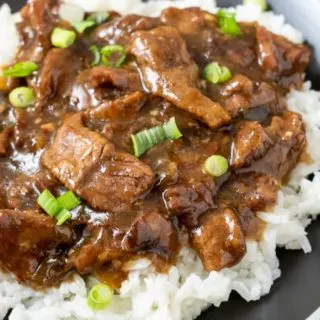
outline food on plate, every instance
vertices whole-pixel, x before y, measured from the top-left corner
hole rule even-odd
[[[21,42],[13,61],[2,69],[1,82],[0,187],[0,266],[4,274],[11,274],[22,285],[41,293],[67,284],[79,275],[86,280],[90,289],[83,304],[93,312],[102,312],[121,298],[123,286],[131,281],[133,267],[147,260],[144,277],[153,276],[167,277],[180,263],[183,250],[193,251],[185,266],[189,276],[198,272],[192,267],[196,259],[201,272],[214,276],[241,265],[251,249],[250,243],[262,243],[269,226],[258,212],[271,211],[277,204],[279,190],[287,185],[292,171],[311,157],[308,150],[307,125],[301,113],[288,109],[286,97],[291,91],[304,90],[305,71],[312,54],[308,47],[273,33],[260,23],[238,22],[234,11],[220,9],[214,14],[196,7],[182,9],[170,7],[153,17],[132,14],[122,15],[113,10],[86,12],[76,21],[71,21],[69,12],[62,12],[61,6],[66,6],[78,16],[80,8],[53,0],[31,0],[21,11],[21,20],[17,25]],[[188,318],[170,311],[163,319]],[[180,281],[180,286],[187,282],[185,274]]]

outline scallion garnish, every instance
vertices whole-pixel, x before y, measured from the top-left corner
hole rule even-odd
[[[103,47],[100,51],[102,64],[103,64],[110,67],[118,67],[122,66],[126,59],[126,52],[124,47],[120,45],[110,45]]]
[[[87,303],[90,308],[95,311],[103,310],[103,309],[107,308],[111,301],[113,296],[113,290],[108,286],[104,284],[96,284],[90,291],[87,299]]]
[[[57,200],[51,193],[48,189],[47,189],[43,191],[39,197],[38,196],[37,202],[42,209],[50,216],[53,217],[57,215],[61,210],[62,208]]]
[[[207,159],[203,167],[203,171],[208,174],[214,177],[219,177],[223,175],[227,172],[229,167],[227,159],[225,157],[218,155],[213,155]]]
[[[256,5],[260,7],[262,11],[266,11],[268,7],[267,1],[265,0],[244,0],[243,3],[245,5],[249,5],[251,4]]]
[[[98,24],[100,24],[107,20],[109,18],[109,14],[107,12],[103,11],[99,12],[95,12],[89,15],[87,19],[85,20],[89,20],[94,21]]]
[[[89,49],[93,55],[94,56],[94,60],[91,63],[92,66],[96,66],[99,65],[101,58],[100,52],[99,48],[95,45],[94,45],[89,48]]]
[[[136,157],[140,157],[144,153],[156,145],[166,140],[176,140],[183,136],[176,124],[175,118],[171,118],[169,121],[161,126],[159,126],[144,130],[136,134],[131,136],[133,142],[134,152]]]
[[[92,27],[96,25],[96,22],[92,20],[84,20],[86,21],[77,22],[72,24],[72,25],[76,30],[77,32],[81,34],[85,32],[87,29]]]
[[[24,61],[26,62],[21,62],[14,64],[14,65],[3,70],[2,75],[5,77],[15,77],[17,78],[22,77],[26,77],[30,75],[35,71],[38,69],[38,65],[35,63],[31,61]]]
[[[60,48],[65,48],[69,47],[75,42],[76,38],[76,33],[73,31],[65,29],[59,28],[55,28],[52,33],[51,38],[51,42],[53,46]]]
[[[242,32],[235,18],[235,13],[230,12],[226,10],[219,10],[217,14],[219,26],[222,32],[232,36],[237,36],[242,35]]]
[[[208,65],[205,68],[203,73],[204,77],[207,81],[212,83],[217,84],[223,83],[229,80],[232,76],[230,69],[215,62],[213,62]]]
[[[32,105],[34,103],[35,99],[34,93],[33,89],[26,87],[18,87],[11,91],[9,95],[9,100],[12,105],[17,108],[25,108]]]
[[[57,221],[57,225],[60,226],[64,224],[65,222],[71,218],[71,213],[66,209],[61,210],[59,213],[58,213],[56,217]]]
[[[62,208],[66,209],[67,210],[71,210],[80,205],[81,203],[81,202],[77,196],[71,191],[68,191],[57,198],[57,200]]]

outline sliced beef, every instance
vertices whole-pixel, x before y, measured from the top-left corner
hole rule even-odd
[[[191,243],[198,253],[206,270],[209,271],[218,271],[224,268],[233,266],[241,260],[246,252],[246,248],[245,237],[242,230],[240,222],[236,214],[231,209],[226,208],[224,209],[218,209],[204,215],[201,219],[201,223],[199,227],[193,230],[191,237]]]
[[[82,125],[82,114],[75,114],[67,119],[58,131],[53,143],[45,152],[42,158],[42,163],[68,188],[75,191],[78,195],[87,201],[93,209],[111,211],[118,211],[127,210],[133,202],[144,195],[152,187],[154,179],[153,173],[149,167],[138,160],[133,155],[115,151],[114,146],[99,134],[90,130]]]
[[[49,100],[57,96],[65,99],[69,96],[74,79],[83,67],[84,66],[83,57],[79,56],[75,57],[75,50],[71,49],[62,49],[54,48],[49,51],[45,57],[35,89],[36,93],[36,106],[41,107],[48,103]]]
[[[78,110],[82,110],[91,107],[96,107],[106,102],[114,100],[126,94],[143,90],[139,75],[136,70],[127,68],[115,68],[100,66],[81,72],[78,76],[72,90],[71,101],[72,106]]]
[[[256,35],[257,37],[259,62],[261,66],[266,72],[267,77],[270,79],[274,79],[279,76],[288,77],[286,83],[282,80],[282,84],[288,87],[301,87],[304,79],[304,72],[311,58],[311,53],[310,49],[303,45],[297,45],[280,36],[274,34],[270,32],[262,26],[257,26]],[[294,75],[295,74],[297,75],[290,81],[289,77]]]
[[[65,272],[63,268],[64,260],[64,256],[66,249],[72,245],[75,240],[74,232],[68,226],[58,227],[53,219],[46,215],[41,214],[35,211],[26,211],[0,210],[0,265],[2,269],[13,273],[21,283],[37,287],[44,287],[55,284],[50,282],[63,278],[62,275]],[[56,276],[60,273],[60,277]]]
[[[263,157],[270,148],[274,143],[269,137],[262,126],[257,122],[249,122],[249,121],[241,124],[238,129],[234,140],[232,148],[231,161],[231,166],[236,169],[250,165],[253,162]]]
[[[152,211],[144,213],[138,217],[124,237],[122,241],[122,248],[126,251],[140,253],[154,253],[168,260],[172,259],[175,255],[179,247],[177,233],[172,223],[160,214]]]
[[[227,83],[221,87],[220,92],[223,98],[226,110],[230,113],[232,117],[236,117],[246,113],[253,108],[262,107],[266,107],[270,113],[279,113],[285,109],[285,105],[283,101],[272,86],[263,82],[255,82],[243,75],[236,75]]]
[[[8,151],[10,143],[10,140],[13,133],[13,129],[12,127],[8,127],[3,130],[2,131],[0,134],[0,156],[5,156]]]
[[[199,71],[197,66],[188,53],[185,42],[175,28],[169,27],[161,27],[148,31],[141,31],[134,34],[132,46],[132,52],[136,57],[143,74],[143,78],[146,86],[152,93],[168,100],[178,107],[191,113],[212,128],[217,128],[229,121],[230,117],[226,111],[218,104],[212,101],[201,93],[196,87]]]
[[[129,44],[131,40],[131,34],[137,31],[142,30],[150,30],[160,25],[161,23],[159,18],[144,17],[132,14],[127,16],[121,17],[116,18],[109,22],[103,24],[96,29],[93,33],[93,38],[96,42],[104,44],[109,44],[110,42],[125,45]]]
[[[306,137],[304,125],[301,115],[292,112],[288,112],[281,117],[276,116],[272,118],[272,122],[270,126],[266,128],[266,133],[274,141],[274,146],[267,152],[263,158],[255,162],[249,167],[247,169],[243,169],[244,172],[250,171],[263,173],[271,175],[276,178],[281,179],[287,175],[294,167],[298,162],[301,155],[305,149],[306,143]]]
[[[20,48],[17,54],[17,60],[22,61],[29,61],[40,62],[45,56],[47,52],[51,47],[50,35],[53,29],[58,24],[58,8],[59,0],[49,0],[45,1],[41,0],[30,0],[21,12],[23,20],[18,26],[21,38]]]

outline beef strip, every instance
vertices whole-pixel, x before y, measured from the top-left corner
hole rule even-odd
[[[154,176],[150,168],[131,155],[121,152],[115,151],[114,146],[96,132],[91,131],[82,125],[82,116],[80,113],[69,117],[58,131],[53,143],[45,152],[42,158],[42,162],[65,186],[74,191],[94,208],[98,210],[105,210],[118,211],[127,210],[130,205],[136,200],[150,190],[153,184]]]
[[[232,266],[240,261],[246,252],[246,248],[245,237],[242,230],[240,222],[236,214],[231,210],[227,208],[223,209],[218,209],[208,213],[201,218],[201,225],[192,231],[191,242],[193,246],[197,251],[201,259],[204,266],[207,271],[218,271],[224,268]]]
[[[229,121],[230,117],[226,111],[218,104],[212,101],[201,93],[196,87],[196,83],[199,72],[197,66],[191,58],[188,52],[184,41],[177,30],[171,27],[161,27],[148,31],[141,31],[134,34],[132,46],[132,52],[136,57],[143,74],[144,83],[152,93],[167,99],[178,107],[191,113],[207,124],[212,128],[217,128]]]
[[[8,127],[3,130],[2,131],[0,134],[0,156],[5,156],[9,148],[10,142],[11,137],[13,132],[13,128],[12,127]]]
[[[75,240],[74,232],[68,226],[57,227],[54,220],[47,216],[34,211],[26,211],[0,210],[0,264],[1,268],[7,271],[13,272],[19,281],[25,284],[37,287],[45,287],[49,285],[55,284],[55,279],[61,279],[65,271],[63,268],[63,257],[65,253],[65,249],[72,245]],[[60,273],[60,277],[57,277],[56,273]]]

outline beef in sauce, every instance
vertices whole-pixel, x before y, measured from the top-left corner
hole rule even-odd
[[[8,86],[27,85],[35,91],[35,104],[23,110],[10,105],[7,89],[2,85],[0,131],[0,266],[4,271],[13,273],[21,283],[41,289],[57,285],[75,271],[83,275],[92,274],[116,288],[125,277],[124,268],[127,262],[143,257],[149,258],[157,271],[164,272],[175,263],[181,239],[188,235],[190,246],[197,251],[207,272],[237,265],[246,252],[246,239],[260,239],[265,224],[256,216],[258,211],[271,209],[276,203],[277,191],[300,160],[306,146],[306,134],[301,116],[288,110],[284,99],[290,88],[302,88],[305,69],[310,59],[310,49],[273,34],[257,24],[239,24],[242,34],[237,36],[228,35],[220,30],[217,17],[197,8],[181,9],[171,8],[164,10],[158,18],[141,17],[136,15],[121,16],[113,12],[105,22],[78,35],[75,42],[67,48],[53,48],[50,37],[55,27],[72,30],[71,24],[58,18],[59,2],[52,0],[31,0],[22,11],[22,21],[18,26],[21,42],[15,61],[32,61],[38,64],[39,70],[26,78],[6,79]],[[36,199],[47,188],[57,197],[70,189],[81,199],[81,205],[71,211],[71,218],[60,226],[39,207]],[[174,117],[183,137],[159,143],[139,157],[135,157],[131,137],[143,130],[162,125]],[[93,66],[92,46],[116,45],[123,47],[127,55],[126,62],[119,66],[105,65]],[[223,83],[217,84],[206,81],[203,75],[204,68],[214,61],[230,69],[232,77]],[[229,170],[222,177],[213,177],[203,170],[204,163],[212,155],[221,155],[229,161]]]

